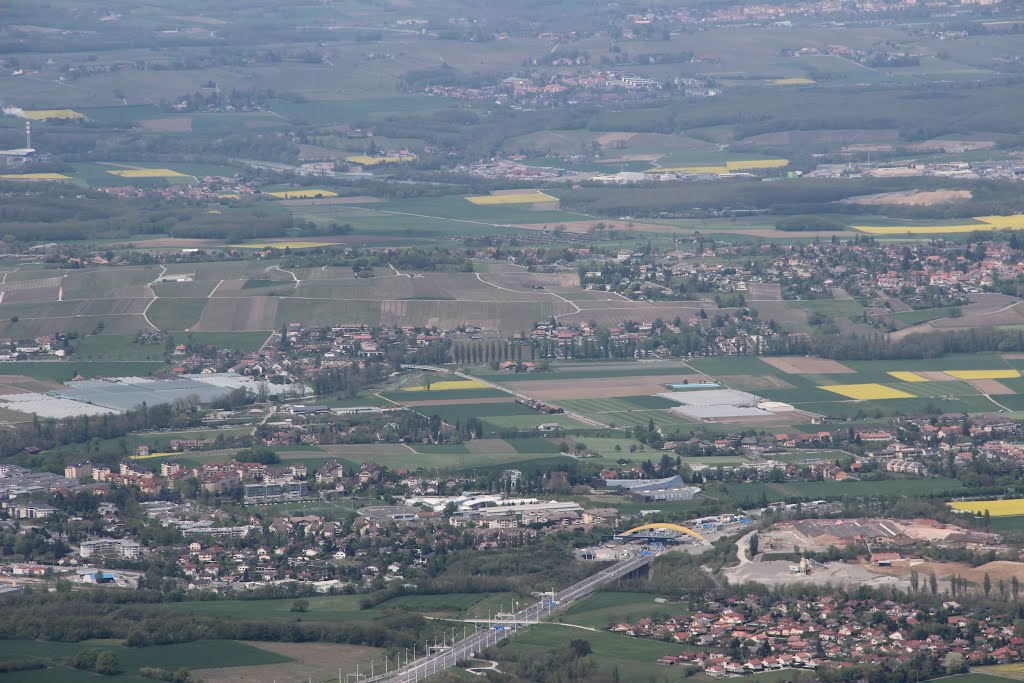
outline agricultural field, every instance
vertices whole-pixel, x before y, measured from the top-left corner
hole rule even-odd
[[[912,394],[879,384],[873,383],[861,384],[827,385],[818,388],[858,400],[881,400],[905,398],[914,398]]]
[[[617,668],[622,680],[637,681],[656,680],[665,673],[665,669],[655,663],[658,658],[665,655],[678,655],[680,648],[679,644],[664,643],[656,640],[632,638],[603,631],[590,631],[583,634],[595,653],[591,656],[602,670],[608,672]],[[532,653],[544,653],[556,648],[566,648],[571,640],[582,637],[580,630],[552,624],[542,624],[530,628],[518,634],[502,647],[503,656],[514,658]]]
[[[445,380],[417,386],[407,386],[402,388],[403,392],[451,391],[480,389],[487,389],[488,385],[475,380]]]
[[[84,119],[85,115],[72,109],[46,109],[42,110],[25,110],[23,114],[25,118],[34,121],[57,120],[69,120]]]
[[[69,661],[78,651],[99,648],[111,651],[116,655],[124,672],[111,679],[120,683],[144,683],[151,680],[137,674],[141,667],[155,667],[176,670],[184,665],[190,668],[217,667],[221,668],[289,663],[291,658],[241,642],[231,641],[198,641],[187,643],[134,648],[107,641],[84,641],[77,643],[64,643],[22,640],[0,640],[0,659],[38,658],[47,661],[47,669],[0,675],[0,680],[13,683],[41,683],[58,680],[74,683],[99,680],[101,676],[72,668]]]
[[[124,178],[181,178],[190,176],[170,169],[162,168],[146,168],[142,169],[134,169],[112,170],[106,172]]]
[[[415,161],[416,157],[412,155],[371,156],[365,155],[351,155],[345,157],[345,161],[365,166],[374,166],[384,164],[390,164],[405,163]]]
[[[987,500],[954,501],[948,504],[955,511],[980,515],[986,512],[993,517],[1011,517],[1024,515],[1024,499],[993,499]]]
[[[0,175],[0,180],[29,181],[62,180],[71,180],[70,177],[61,173],[6,173]]]
[[[539,191],[531,192],[519,192],[513,193],[466,197],[466,200],[473,204],[480,206],[499,206],[515,204],[529,204],[547,202],[559,202],[558,198]]]
[[[657,166],[647,171],[649,173],[702,173],[725,174],[737,172],[747,172],[757,170],[766,170],[783,168],[790,164],[788,159],[743,159],[741,160],[726,160],[720,165],[669,166]]]
[[[287,190],[266,192],[266,194],[277,199],[293,199],[316,198],[327,198],[338,197],[337,193],[329,190],[321,189],[298,189],[294,190]]]
[[[382,603],[371,609],[362,609],[359,595],[314,596],[309,598],[309,610],[303,614],[303,621],[316,622],[330,622],[373,621],[393,609],[401,609],[413,612],[427,613],[438,616],[460,617],[480,601],[487,598],[488,594],[470,594],[455,593],[451,594],[401,596]],[[295,613],[291,610],[293,599],[274,599],[257,601],[245,600],[192,601],[172,604],[171,609],[184,614],[232,619],[264,619],[274,621],[295,621]]]
[[[652,617],[659,614],[666,616],[676,616],[686,612],[677,605],[671,604],[673,596],[662,596],[646,593],[618,592],[598,592],[576,603],[559,617],[559,622],[602,630],[619,623],[634,623],[642,617]],[[666,603],[656,603],[655,599],[661,597]]]
[[[915,224],[901,225],[855,225],[852,229],[869,234],[880,235],[954,234],[993,230],[1019,230],[1024,229],[1024,215],[1011,215],[1009,216],[980,216],[974,218],[975,223],[952,223],[948,224],[936,223],[928,225]]]

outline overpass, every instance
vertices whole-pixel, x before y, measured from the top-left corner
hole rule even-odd
[[[519,611],[503,622],[478,631],[443,650],[418,659],[395,671],[370,677],[360,675],[356,676],[358,683],[413,683],[425,680],[429,677],[455,665],[459,661],[472,658],[485,649],[513,635],[517,630],[538,622],[544,617],[598,590],[602,585],[619,579],[648,565],[657,555],[652,553],[623,560],[553,595],[546,595],[540,600]]]

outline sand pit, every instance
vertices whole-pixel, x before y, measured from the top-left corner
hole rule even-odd
[[[969,380],[968,383],[983,394],[992,395],[1008,395],[1017,393],[997,380],[991,379],[982,379],[980,380]]]
[[[1000,560],[975,567],[960,563],[922,562],[903,562],[895,564],[889,568],[878,568],[877,571],[896,576],[909,576],[911,571],[917,571],[919,576],[926,577],[933,573],[939,579],[946,579],[954,574],[964,578],[980,587],[987,573],[994,585],[1000,580],[1009,582],[1012,577],[1016,577],[1020,580],[1024,580],[1024,563]]]
[[[650,395],[666,392],[666,384],[709,381],[708,377],[696,374],[673,374],[660,376],[596,378],[585,378],[575,379],[568,377],[558,379],[515,382],[503,382],[506,386],[531,397],[548,401],[594,398],[607,398]]]
[[[928,191],[911,190],[898,192],[884,193],[842,199],[839,203],[845,203],[863,205],[892,205],[915,206],[930,206],[972,199],[972,193],[968,190],[940,190]]]
[[[633,138],[636,134],[631,132],[608,132],[600,135],[596,138],[596,142],[603,147],[618,146],[625,144]]]
[[[775,368],[789,374],[852,374],[856,371],[834,360],[818,358],[790,356],[788,357],[762,357],[761,360]]]
[[[792,561],[760,561],[745,563],[725,570],[725,574],[730,583],[736,584],[748,581],[752,581],[769,586],[779,586],[803,583],[810,584],[840,586],[846,588],[855,588],[859,586],[871,586],[875,587],[896,586],[905,590],[909,589],[909,581],[899,575],[882,573],[861,564],[850,564],[837,562],[815,567],[809,575],[794,574],[789,571]]]

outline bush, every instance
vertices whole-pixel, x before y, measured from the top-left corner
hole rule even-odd
[[[0,660],[0,673],[5,673],[32,670],[36,670],[45,668],[45,664],[41,661],[32,659],[24,660]]]
[[[78,652],[73,658],[71,662],[73,667],[83,670],[93,671],[100,674],[112,676],[121,673],[120,665],[117,657],[113,652],[106,650],[89,649]]]
[[[101,674],[111,676],[119,674],[122,671],[117,657],[112,651],[102,651],[98,653],[95,664],[95,672]]]
[[[170,683],[194,683],[195,681],[188,670],[183,668],[175,671],[171,671],[166,669],[153,667],[141,667],[138,672],[140,676]]]

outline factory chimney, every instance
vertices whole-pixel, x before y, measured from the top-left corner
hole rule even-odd
[[[26,119],[26,149],[32,149],[31,142],[31,121]]]

